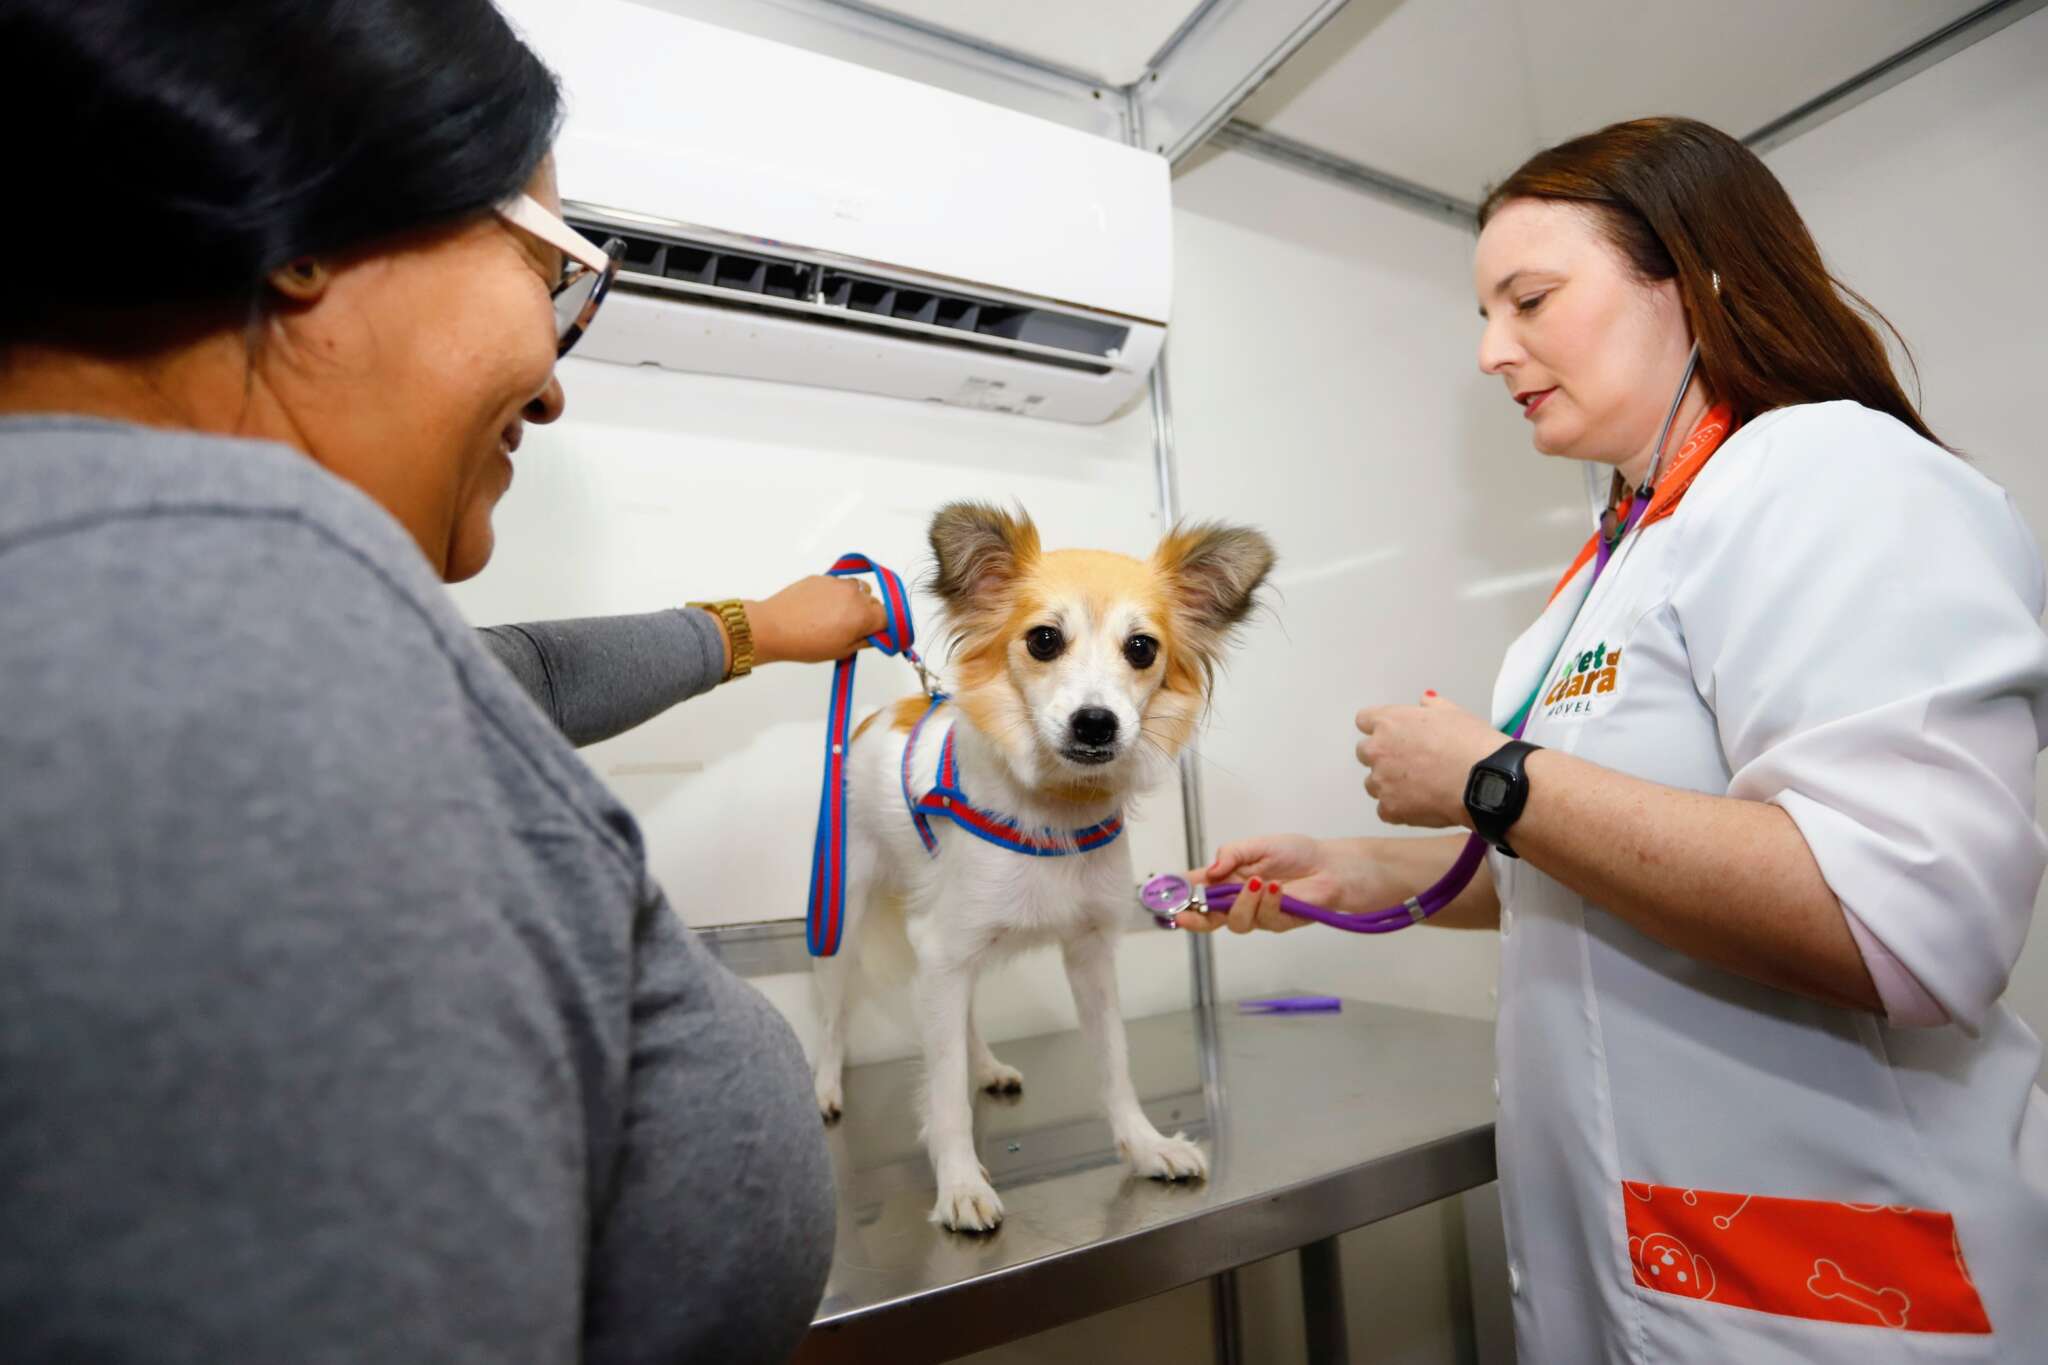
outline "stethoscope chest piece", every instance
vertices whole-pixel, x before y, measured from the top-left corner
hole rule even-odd
[[[1170,873],[1151,876],[1140,886],[1139,899],[1142,906],[1162,928],[1177,928],[1174,917],[1182,911],[1202,907],[1204,900],[1201,889],[1192,885],[1185,877]]]

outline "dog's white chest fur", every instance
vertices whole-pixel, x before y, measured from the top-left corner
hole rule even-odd
[[[913,736],[897,730],[856,749],[851,780],[856,808],[855,827],[873,838],[884,856],[883,883],[903,893],[913,935],[938,931],[923,921],[944,918],[951,944],[1008,953],[1069,938],[1094,927],[1112,933],[1125,926],[1123,917],[1102,912],[1129,900],[1132,864],[1121,838],[1089,851],[1046,856],[1014,851],[978,837],[938,816],[926,820],[939,846],[936,854],[927,851],[910,816],[910,804],[935,787],[939,755],[949,731],[954,735],[957,786],[975,806],[1035,829],[1074,830],[1122,813],[1111,800],[1072,806],[1032,802],[1001,776],[979,737],[948,707],[942,707],[917,731],[906,801],[902,754]]]

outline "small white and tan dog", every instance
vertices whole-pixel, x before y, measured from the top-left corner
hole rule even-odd
[[[1206,1159],[1195,1143],[1162,1135],[1142,1113],[1130,1076],[1113,959],[1117,940],[1137,920],[1129,845],[1101,835],[1133,796],[1167,776],[1206,707],[1213,675],[1233,628],[1247,616],[1275,558],[1266,537],[1254,530],[1211,524],[1174,529],[1146,560],[1094,550],[1042,551],[1032,522],[985,504],[956,503],[939,510],[929,529],[955,690],[926,720],[926,698],[910,697],[862,720],[849,760],[844,942],[854,941],[858,919],[870,905],[900,904],[915,963],[916,1012],[926,1068],[923,1133],[938,1185],[932,1220],[955,1230],[989,1230],[1000,1224],[1004,1209],[973,1149],[971,1088],[1018,1091],[1023,1077],[993,1055],[972,1024],[971,995],[983,968],[1032,946],[1059,945],[1086,1042],[1099,1061],[1102,1097],[1118,1148],[1138,1174],[1169,1180],[1206,1177]],[[906,773],[916,798],[933,790],[949,731],[956,770],[953,783],[980,816],[1060,847],[1060,856],[1036,856],[975,836],[965,821],[930,820],[937,848],[930,853],[905,804]],[[840,1115],[850,953],[813,960],[821,1038],[814,1072],[817,1102],[828,1122]]]

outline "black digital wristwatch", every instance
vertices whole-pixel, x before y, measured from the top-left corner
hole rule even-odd
[[[1522,740],[1513,740],[1471,768],[1463,801],[1476,832],[1497,850],[1509,857],[1518,857],[1507,841],[1507,832],[1521,816],[1528,798],[1529,785],[1524,766],[1527,755],[1540,747]]]

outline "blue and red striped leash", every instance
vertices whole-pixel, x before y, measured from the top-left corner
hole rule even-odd
[[[939,848],[929,820],[940,817],[990,843],[1031,856],[1054,856],[1091,851],[1114,841],[1123,831],[1121,814],[1060,837],[1050,830],[1034,832],[973,805],[960,786],[951,728],[942,746],[936,786],[922,798],[912,798],[911,765],[924,723],[946,698],[933,684],[926,666],[914,648],[915,631],[907,592],[897,573],[856,552],[842,555],[827,573],[833,577],[872,573],[879,583],[886,616],[885,629],[867,639],[882,654],[906,657],[915,667],[931,701],[911,730],[905,750],[902,775],[905,802],[927,852],[935,855]],[[846,769],[849,747],[853,687],[857,654],[835,663],[827,728],[825,764],[807,905],[807,945],[812,956],[832,956],[840,949],[845,915]]]
[[[830,956],[838,952],[844,919],[846,818],[846,773],[853,688],[857,653],[835,663],[827,728],[825,766],[814,847],[807,915],[807,943],[812,956]],[[882,654],[908,658],[931,691],[925,665],[913,647],[915,633],[908,594],[899,575],[860,553],[843,554],[827,572],[833,577],[873,573],[880,586],[887,621],[883,630],[867,639]]]

